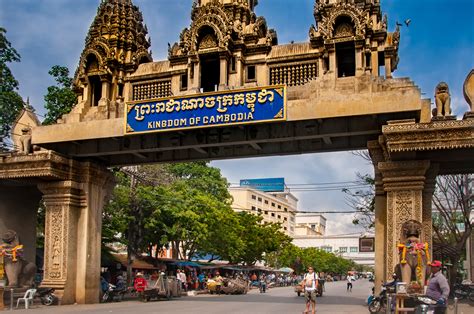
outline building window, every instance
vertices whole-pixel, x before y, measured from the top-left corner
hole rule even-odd
[[[271,205],[273,207],[275,207],[275,203],[272,202]]]
[[[285,232],[287,229],[287,227],[284,227]]]
[[[285,207],[284,210],[286,212],[289,210]]]
[[[248,66],[247,67],[247,81],[255,81],[256,79],[256,67],[254,65],[250,65]]]
[[[280,219],[281,219],[281,215],[278,215],[277,218]]]
[[[254,200],[256,200],[256,197],[257,196],[253,195],[250,197]]]
[[[316,229],[316,225],[314,224],[312,224],[311,227],[311,229],[315,230]]]
[[[347,247],[339,247],[339,252],[342,253],[347,253]]]
[[[236,61],[237,63],[236,58],[237,60],[236,56],[232,56],[230,60],[230,71],[231,73],[235,73],[236,71]]]
[[[287,221],[287,217],[284,217],[284,221]]]
[[[250,208],[254,211],[257,209],[255,208],[257,207],[253,206]]]
[[[262,209],[258,208],[258,212],[261,213],[262,211]]]
[[[358,247],[350,247],[350,252],[353,253],[357,253],[358,251]]]
[[[268,211],[263,212],[267,215],[268,215]]]
[[[322,246],[321,249],[322,250],[327,252],[330,253],[332,252],[332,247],[330,246]]]
[[[264,200],[265,205],[266,204],[269,204],[268,200]]]
[[[271,216],[274,217],[275,217],[275,213],[272,213]]]
[[[258,202],[262,202],[262,198],[260,197],[258,197]]]
[[[183,90],[187,90],[188,86],[188,77],[187,73],[181,75],[180,89],[183,91]]]
[[[278,205],[278,209],[281,209],[281,205]]]

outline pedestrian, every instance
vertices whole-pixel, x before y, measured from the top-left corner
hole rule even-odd
[[[142,273],[140,272],[138,272],[134,281],[134,288],[137,292],[140,298],[143,298],[144,292],[147,286],[147,282]]]
[[[354,280],[351,274],[349,273],[348,272],[347,279],[347,290],[348,292],[352,292],[352,283]]]
[[[180,283],[181,287],[184,291],[187,291],[187,286],[186,288],[187,282],[186,275],[184,271],[179,269],[177,271],[177,278]]]
[[[447,301],[450,292],[450,288],[447,280],[440,270],[442,265],[440,261],[436,260],[431,263],[431,274],[428,280],[428,284],[426,292],[427,296],[432,298],[437,301],[434,314],[442,314],[446,313]]]
[[[318,288],[318,275],[314,271],[313,267],[308,267],[308,273],[305,274],[302,283],[306,304],[305,311],[302,313],[309,313],[311,307],[311,314],[315,314],[316,310],[316,292]]]

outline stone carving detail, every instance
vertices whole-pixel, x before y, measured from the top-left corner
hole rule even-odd
[[[78,67],[75,74],[74,83],[77,89],[87,83],[87,75],[91,74],[98,75],[114,75],[118,77],[119,81],[123,80],[125,72],[134,72],[140,63],[152,61],[151,54],[148,49],[151,45],[151,41],[147,37],[148,29],[143,23],[143,17],[137,6],[133,5],[130,1],[102,1],[97,11],[97,15],[91,25],[85,41],[85,48],[81,55]],[[88,57],[94,55],[98,62],[88,69]],[[86,70],[91,71],[91,73],[86,73]]]
[[[285,84],[289,86],[303,85],[307,83],[311,80],[317,78],[317,63],[312,62],[310,63],[303,63],[284,65],[279,66],[270,68],[270,84],[274,85],[277,84]]]
[[[450,116],[451,114],[451,108],[450,104],[451,102],[451,98],[449,93],[449,89],[448,85],[444,82],[440,82],[436,87],[435,89],[436,117],[443,117]]]
[[[12,230],[7,230],[1,237],[2,242],[0,245],[0,256],[3,256],[4,269],[8,282],[8,287],[23,287],[28,288],[32,286],[34,281],[34,277],[36,273],[36,266],[34,263],[28,262],[22,258],[23,245],[20,242],[17,233]]]
[[[26,127],[22,129],[22,134],[20,137],[20,143],[19,152],[23,154],[29,154],[33,152],[31,141],[32,138],[31,133],[31,128],[27,127]]]
[[[220,1],[212,1],[202,5],[193,4],[193,9],[191,15],[192,23],[189,29],[187,27],[181,32],[179,44],[173,44],[169,50],[169,59],[183,56],[194,55],[201,49],[204,49],[217,47],[223,50],[228,50],[232,43],[243,41],[248,46],[269,47],[277,43],[276,31],[268,29],[266,21],[263,17],[257,17],[253,11],[253,7],[248,5],[248,3],[235,2],[231,4],[224,4]],[[200,41],[200,36],[204,28],[211,28],[216,36],[212,40],[205,35]]]
[[[158,98],[164,97],[168,97],[172,95],[171,88],[171,80],[158,80],[154,81],[145,82],[138,84],[134,84],[132,88],[133,91],[132,96],[133,101]]]
[[[470,112],[465,116],[468,117],[473,117],[474,115],[474,69],[472,69],[466,78],[464,83],[463,86],[463,93],[466,101],[469,105],[470,109]]]

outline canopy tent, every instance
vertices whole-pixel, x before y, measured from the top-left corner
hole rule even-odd
[[[295,271],[291,268],[287,267],[282,267],[284,268],[281,268],[277,270],[276,271],[276,272],[289,273],[291,273]]]

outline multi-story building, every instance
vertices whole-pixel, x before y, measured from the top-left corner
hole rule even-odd
[[[326,219],[323,215],[315,213],[297,213],[295,217],[295,235],[300,236],[324,236],[326,229]]]
[[[260,188],[256,186],[250,186],[240,185],[242,186],[229,188],[229,191],[233,198],[233,204],[232,206],[235,211],[244,211],[260,215],[263,217],[263,222],[281,223],[282,231],[289,236],[293,237],[295,233],[295,217],[298,199],[295,196],[285,189],[282,191],[270,191],[264,192],[265,188]]]
[[[358,234],[354,235],[342,235],[324,236],[302,235],[294,235],[293,244],[299,247],[304,248],[312,247],[336,254],[344,258],[352,260],[358,264],[370,266],[375,266],[374,240],[373,235],[361,235]]]

